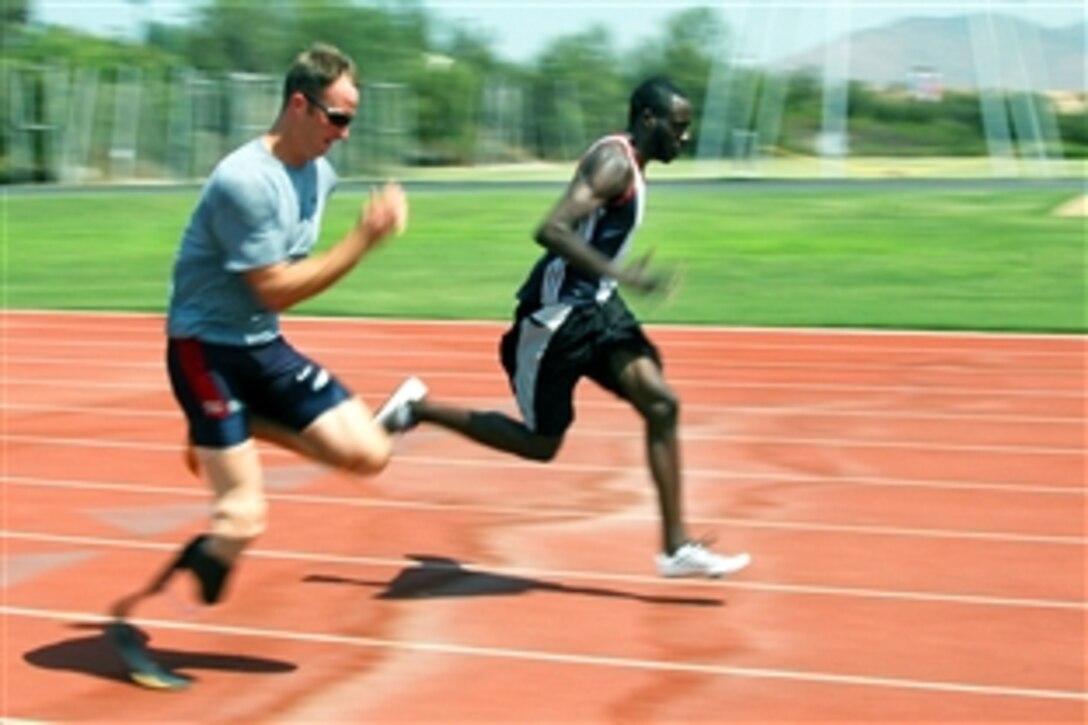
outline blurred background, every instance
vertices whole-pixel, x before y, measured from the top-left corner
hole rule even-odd
[[[1082,1],[1040,3],[848,0],[796,2],[634,3],[275,0],[264,2],[226,0],[2,0],[0,178],[4,183],[184,181],[203,178],[224,153],[268,127],[279,108],[283,72],[297,53],[317,38],[335,44],[357,59],[365,91],[360,120],[348,142],[336,146],[333,160],[344,177],[496,171],[530,176],[562,170],[599,134],[624,128],[629,90],[649,74],[668,73],[689,94],[698,108],[685,173],[746,177],[891,175],[921,173],[998,177],[1081,176],[1088,153],[1085,10]]]

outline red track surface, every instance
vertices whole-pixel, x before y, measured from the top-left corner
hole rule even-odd
[[[682,400],[687,516],[695,532],[716,532],[720,549],[752,551],[754,565],[730,581],[664,582],[652,573],[658,526],[636,418],[623,405],[586,385],[570,439],[557,460],[546,467],[501,456],[437,430],[419,429],[399,441],[396,462],[378,479],[355,480],[270,449],[265,457],[272,497],[272,527],[245,559],[224,605],[199,609],[182,587],[137,612],[158,658],[199,681],[183,694],[154,693],[127,684],[99,629],[109,602],[141,583],[205,522],[208,494],[181,466],[182,423],[164,380],[160,321],[150,317],[4,313],[3,324],[3,546],[2,715],[32,721],[371,722],[1086,721],[1086,340],[1077,338],[659,328],[654,331]],[[406,373],[422,374],[438,397],[509,410],[512,404],[493,354],[500,327],[494,324],[291,320],[287,334],[375,405]]]

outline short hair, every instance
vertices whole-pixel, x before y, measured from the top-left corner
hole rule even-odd
[[[666,116],[671,111],[673,98],[678,97],[687,100],[687,96],[669,79],[663,76],[655,76],[641,83],[633,92],[630,98],[629,123],[634,124],[643,111],[648,109],[657,117]]]
[[[298,55],[286,75],[283,88],[283,105],[286,105],[290,98],[297,91],[308,97],[315,98],[321,95],[327,87],[346,74],[355,82],[356,74],[355,64],[350,57],[332,45],[321,43],[316,43]]]

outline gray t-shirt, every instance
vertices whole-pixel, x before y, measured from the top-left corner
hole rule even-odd
[[[316,242],[325,205],[337,181],[331,165],[323,156],[300,167],[290,167],[275,157],[258,137],[225,157],[211,174],[185,231],[174,264],[168,311],[167,332],[171,337],[194,337],[210,343],[247,346],[268,342],[279,336],[279,315],[263,306],[242,275],[245,271],[307,256]]]

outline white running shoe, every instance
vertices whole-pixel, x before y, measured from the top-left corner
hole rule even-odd
[[[403,432],[410,429],[418,422],[412,410],[412,404],[425,398],[428,393],[428,387],[418,377],[410,377],[403,382],[386,401],[375,416],[375,420],[391,433]]]
[[[687,542],[670,555],[665,553],[658,554],[657,562],[660,575],[666,577],[701,576],[715,578],[740,571],[750,564],[751,556],[747,553],[726,556],[715,553],[700,542]]]

